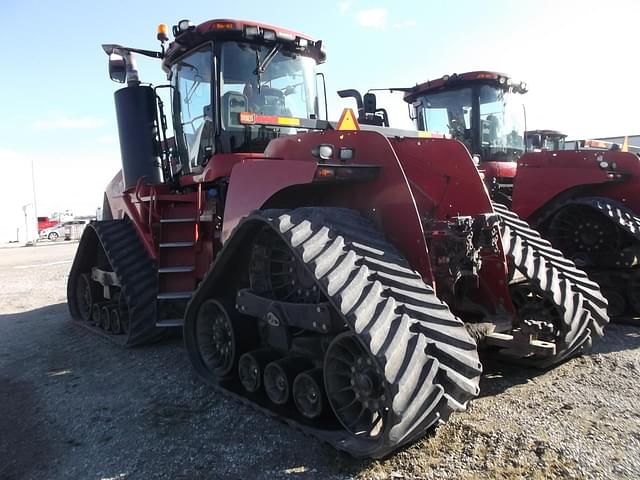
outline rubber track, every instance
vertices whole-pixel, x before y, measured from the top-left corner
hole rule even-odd
[[[448,418],[453,411],[464,410],[468,401],[478,395],[481,370],[476,345],[461,322],[422,280],[395,248],[389,244],[377,229],[355,211],[335,208],[301,208],[285,213],[281,210],[257,212],[243,220],[237,229],[247,222],[260,222],[272,227],[305,265],[335,309],[342,314],[345,322],[375,358],[386,379],[392,400],[384,432],[375,440],[365,440],[344,432],[338,436],[325,433],[320,429],[298,424],[289,418],[281,418],[287,423],[355,456],[379,458],[424,435],[427,430]]]
[[[146,252],[135,230],[128,220],[109,220],[89,223],[80,241],[69,276],[67,292],[69,308],[72,316],[77,323],[92,330],[123,346],[132,347],[156,341],[165,333],[165,329],[156,328],[156,284],[157,268]],[[75,308],[75,281],[79,274],[90,271],[95,261],[95,249],[90,247],[89,242],[95,242],[96,237],[99,243],[98,247],[103,249],[112,268],[118,277],[129,308],[129,335],[113,335],[80,318]]]
[[[556,356],[549,358],[532,359],[536,366],[547,367],[580,353],[603,335],[604,326],[608,323],[607,302],[597,283],[590,280],[585,272],[578,268],[558,250],[554,248],[524,221],[503,205],[494,202],[493,206],[500,219],[501,236],[505,253],[512,258],[517,269],[542,291],[548,293],[563,313],[564,337],[558,345]]]
[[[581,205],[589,207],[602,213],[603,214],[626,232],[630,234],[636,239],[640,241],[640,217],[636,215],[633,211],[624,205],[611,199],[599,197],[586,197],[564,203],[561,208],[570,205]]]

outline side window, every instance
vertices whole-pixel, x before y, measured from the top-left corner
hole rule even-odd
[[[183,58],[173,66],[173,83],[176,90],[174,94],[174,123],[179,125],[179,135],[178,144],[181,151],[181,163],[188,164],[190,169],[202,164],[212,152],[213,142],[213,108],[211,99],[213,54],[210,45]]]

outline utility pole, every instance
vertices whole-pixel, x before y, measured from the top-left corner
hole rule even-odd
[[[35,175],[34,162],[33,157],[31,157],[32,177],[32,185],[33,201],[34,213],[37,219],[37,209],[36,194],[35,179]]]

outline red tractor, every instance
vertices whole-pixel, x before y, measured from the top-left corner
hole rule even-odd
[[[607,321],[606,302],[593,282],[511,212],[494,208],[475,166],[463,144],[452,140],[419,138],[417,132],[359,130],[356,122],[342,122],[337,128],[320,117],[315,67],[325,59],[322,43],[304,35],[265,24],[233,20],[212,20],[196,26],[185,20],[173,28],[174,41],[159,53],[108,44],[111,77],[128,85],[114,93],[122,156],[122,171],[107,188],[105,211],[113,219],[91,223],[84,232],[68,280],[68,305],[75,321],[128,347],[152,341],[181,324],[187,353],[199,377],[226,393],[355,456],[382,457],[419,437],[478,395],[481,370],[477,346],[506,359],[546,368],[581,352],[600,337]],[[163,107],[154,87],[140,83],[132,54],[136,53],[159,58],[170,81],[173,138],[169,138]],[[159,40],[167,41],[165,30],[160,28]]]
[[[518,96],[526,91],[526,85],[495,72],[472,72],[459,75],[450,75],[406,89],[404,99],[415,107],[415,118],[418,129],[445,134],[462,141],[475,157],[493,199],[504,204],[540,231],[542,235],[598,282],[609,301],[609,314],[622,321],[633,321],[640,313],[640,197],[640,161],[636,155],[614,149],[604,150],[563,150],[564,135],[553,131],[531,131],[527,138],[532,147],[525,152],[524,143],[525,119],[524,110]]]
[[[525,132],[526,152],[533,152],[545,150],[557,151],[565,149],[565,143],[567,135],[555,130],[550,130],[547,129],[543,130],[533,130]]]

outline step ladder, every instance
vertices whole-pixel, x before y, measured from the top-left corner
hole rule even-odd
[[[157,318],[156,327],[182,327],[186,307],[196,287],[197,229],[199,212],[196,202],[186,202],[182,201],[164,209],[160,220],[158,248],[157,299]]]

